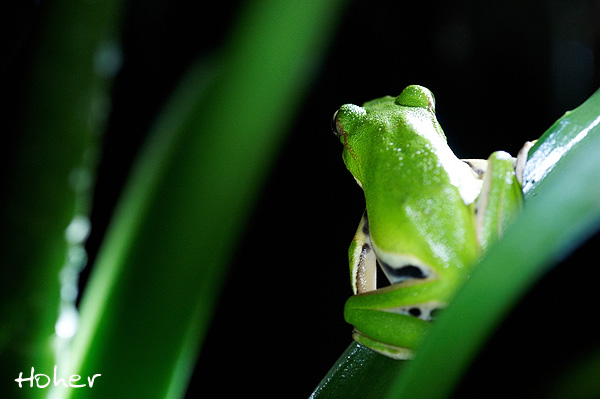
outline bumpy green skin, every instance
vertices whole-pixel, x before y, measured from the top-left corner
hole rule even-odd
[[[492,173],[479,176],[464,162],[458,159],[447,145],[445,136],[435,116],[433,94],[422,86],[409,86],[397,97],[385,97],[368,102],[361,107],[349,103],[341,107],[335,117],[335,131],[344,145],[343,158],[346,166],[364,190],[368,218],[363,219],[349,252],[352,283],[355,294],[346,302],[345,319],[355,327],[354,339],[393,358],[408,358],[429,328],[429,312],[444,307],[469,274],[470,267],[480,255],[482,248],[497,237],[502,228],[502,223],[511,218],[520,205],[520,188],[515,178],[512,158],[504,153],[495,153],[490,159],[495,166]],[[373,274],[376,257],[393,285],[377,289]],[[405,276],[406,266],[423,273],[415,278]],[[486,188],[480,196],[482,183]]]

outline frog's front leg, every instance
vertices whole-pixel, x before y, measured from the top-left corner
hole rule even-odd
[[[515,172],[516,161],[509,153],[498,151],[491,154],[487,162],[487,168],[483,176],[483,181],[481,193],[475,204],[475,215],[478,241],[483,251],[490,245],[497,240],[512,220],[520,212],[522,205],[522,193],[521,186]]]
[[[465,160],[480,177],[483,181],[481,192],[475,206],[477,233],[480,246],[484,250],[493,242],[497,240],[512,220],[520,211],[522,207],[522,189],[521,185],[523,171],[527,158],[528,152],[535,142],[526,142],[518,154],[516,159],[506,152],[498,151],[491,154],[487,161],[473,160]]]

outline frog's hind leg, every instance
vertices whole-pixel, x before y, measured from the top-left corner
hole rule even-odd
[[[371,242],[369,230],[369,224],[366,210],[365,210],[358,227],[354,239],[348,253],[350,266],[351,282],[353,291],[355,295],[377,289],[377,260]]]

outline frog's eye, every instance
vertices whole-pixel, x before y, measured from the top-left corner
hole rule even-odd
[[[337,118],[339,110],[337,110],[333,115],[332,119],[331,120],[331,129],[333,133],[334,134],[338,137],[342,136],[338,129],[337,122]]]
[[[426,88],[422,86],[416,85],[412,85],[405,88],[400,95],[395,98],[395,103],[398,105],[410,107],[417,107],[426,109],[432,112],[435,112],[435,100],[432,92]]]
[[[356,127],[362,124],[366,116],[366,110],[359,106],[352,104],[344,104],[334,113],[331,124],[332,130],[334,134],[339,137],[345,137],[348,135],[352,135]]]

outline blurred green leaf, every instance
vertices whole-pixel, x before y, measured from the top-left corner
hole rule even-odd
[[[576,399],[594,399],[600,397],[600,380],[598,377],[600,374],[600,348],[596,348],[593,352],[587,353],[571,365],[569,369],[555,381],[551,383],[552,388],[551,393],[548,397],[559,399],[563,398]]]
[[[221,283],[236,243],[279,144],[297,109],[329,37],[342,1],[285,2],[274,0],[262,2],[248,2],[235,24],[231,37],[214,70],[201,65],[194,68],[175,94],[156,125],[127,186],[101,249],[81,304],[81,327],[73,344],[71,369],[82,377],[102,373],[102,382],[87,390],[69,390],[64,396],[83,397],[179,397],[183,395],[214,308]],[[215,78],[207,84],[207,74]]]
[[[54,334],[60,307],[73,306],[75,295],[69,296],[65,289],[61,300],[59,276],[63,281],[63,288],[76,288],[76,277],[69,279],[68,273],[60,272],[64,267],[78,269],[85,261],[80,250],[85,238],[90,189],[93,181],[97,137],[103,127],[108,105],[108,85],[117,65],[105,63],[115,59],[114,37],[120,14],[120,1],[87,2],[55,1],[40,7],[41,28],[32,34],[33,47],[31,51],[33,66],[26,76],[22,91],[25,98],[23,108],[16,117],[18,129],[10,134],[19,147],[6,152],[5,157],[11,161],[6,170],[7,186],[2,189],[2,212],[0,221],[3,235],[0,241],[0,267],[3,276],[0,282],[0,372],[6,382],[2,387],[3,398],[24,394],[13,381],[22,372],[28,377],[33,366],[37,372],[51,373],[55,360],[55,346],[59,343]],[[41,389],[27,391],[28,397],[41,397],[47,394]],[[14,98],[4,100],[13,103]]]
[[[600,159],[597,155],[600,151],[600,130],[598,126],[600,105],[600,89],[577,109],[567,113],[548,129],[532,150],[525,173],[526,201],[525,209],[501,240],[484,255],[471,278],[436,322],[413,361],[407,362],[402,371],[394,375],[387,374],[377,379],[377,386],[388,384],[390,398],[444,398],[449,396],[466,368],[492,330],[511,307],[545,271],[598,229],[600,218]],[[330,373],[315,390],[314,398],[334,397],[337,385],[353,385],[344,388],[347,392],[374,384],[369,378],[386,360],[376,353],[353,355],[359,351],[351,351],[348,356],[340,358]],[[343,379],[334,371],[341,368],[345,370]],[[358,397],[377,397],[367,394]],[[549,154],[554,154],[548,163]]]

